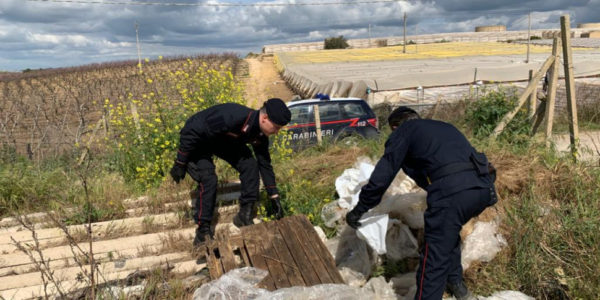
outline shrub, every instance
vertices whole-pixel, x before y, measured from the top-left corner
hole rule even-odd
[[[465,121],[475,137],[482,138],[489,136],[493,131],[503,117],[517,105],[518,96],[516,88],[506,88],[500,87],[496,90],[484,91],[484,93],[478,100],[467,103]],[[528,134],[530,130],[530,126],[525,105],[506,127],[500,137],[512,144],[518,144],[527,143],[529,140]]]
[[[324,49],[344,49],[349,47],[349,45],[343,35],[338,36],[340,37],[334,37],[326,38],[324,42]]]

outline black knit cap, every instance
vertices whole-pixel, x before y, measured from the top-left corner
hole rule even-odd
[[[278,125],[283,126],[287,125],[290,121],[291,117],[291,113],[287,106],[281,99],[277,98],[272,98],[263,103],[266,110],[266,114],[267,114],[270,121]]]

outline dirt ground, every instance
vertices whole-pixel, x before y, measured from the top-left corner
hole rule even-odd
[[[249,76],[244,80],[245,88],[245,97],[247,100],[247,105],[256,108],[260,107],[264,101],[270,98],[280,98],[286,102],[292,99],[294,94],[289,88],[284,80],[280,76],[275,67],[273,56],[261,56],[245,59],[249,67]]]
[[[579,156],[580,160],[585,161],[592,164],[596,166],[600,164],[600,131],[580,131],[579,134]],[[560,152],[568,155],[570,151],[570,139],[569,134],[555,135],[552,139],[555,144],[556,149]]]

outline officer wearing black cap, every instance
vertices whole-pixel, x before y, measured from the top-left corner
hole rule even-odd
[[[399,107],[391,113],[388,122],[393,131],[385,145],[385,152],[377,164],[368,182],[361,190],[358,205],[346,215],[346,222],[355,229],[361,226],[359,220],[363,214],[380,203],[382,196],[401,169],[421,187],[427,191],[427,209],[424,214],[425,224],[425,242],[421,252],[420,264],[417,273],[417,292],[414,299],[442,299],[445,288],[458,299],[475,299],[463,283],[462,273],[459,230],[470,219],[478,215],[487,207],[497,202],[494,185],[495,171],[488,162],[485,155],[476,151],[461,132],[450,124],[439,121],[421,119],[415,111],[406,107]]]
[[[213,161],[213,155],[225,160],[240,173],[241,186],[240,209],[234,220],[234,224],[239,227],[252,224],[252,209],[259,196],[259,173],[274,208],[274,213],[277,218],[284,217],[279,198],[279,194],[275,181],[275,177],[268,148],[269,144],[268,136],[275,134],[290,121],[291,113],[282,99],[274,98],[266,101],[260,110],[254,110],[239,104],[232,103],[220,104],[199,112],[189,118],[180,132],[180,141],[176,159],[170,173],[175,182],[179,183],[187,172],[198,184],[197,196],[193,202],[193,217],[198,226],[193,244],[196,246],[205,241],[207,235],[211,237],[214,235],[210,227],[216,200],[217,178]],[[254,156],[247,145],[252,144]]]

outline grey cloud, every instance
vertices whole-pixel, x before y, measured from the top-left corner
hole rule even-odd
[[[453,0],[397,2],[363,5],[262,7],[144,6],[91,5],[39,2],[26,2],[22,0],[0,0],[0,70],[66,66],[113,60],[136,59],[135,34],[134,23],[138,21],[143,56],[150,57],[223,51],[234,51],[242,54],[250,51],[257,52],[266,44],[311,41],[320,41],[325,37],[343,35],[349,38],[367,38],[370,23],[372,36],[402,35],[402,13],[408,13],[408,34],[426,33],[474,30],[474,26],[498,24],[506,25],[510,30],[527,29],[527,12],[532,11],[532,28],[558,28],[558,17],[564,13],[570,13],[573,24],[585,22],[597,22],[600,9],[600,0],[557,0],[509,1]],[[198,3],[198,0],[154,0],[162,2],[177,2]],[[271,0],[279,2],[292,0]]]

